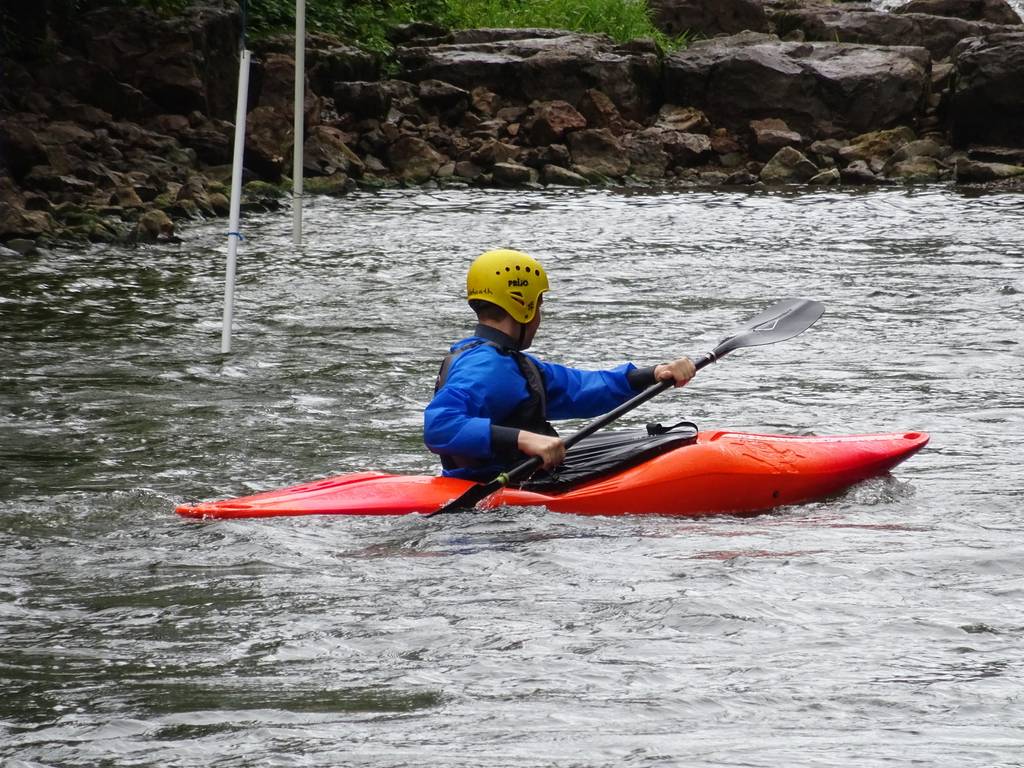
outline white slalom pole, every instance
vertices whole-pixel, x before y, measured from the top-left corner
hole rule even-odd
[[[296,0],[295,58],[293,145],[293,243],[300,246],[302,238],[303,159],[304,133],[305,58],[305,0]]]
[[[246,130],[246,122],[250,60],[250,52],[243,47],[240,56],[240,62],[236,111],[228,241],[228,248],[225,285],[221,353],[231,352],[231,332],[233,319],[237,246],[241,236],[239,228],[241,191],[243,180],[243,158]]]

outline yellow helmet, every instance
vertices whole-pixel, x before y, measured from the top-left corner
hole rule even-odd
[[[495,304],[509,313],[517,322],[528,323],[534,318],[541,294],[549,289],[548,279],[540,264],[527,254],[513,250],[501,249],[486,252],[476,258],[470,267],[467,276],[467,300],[482,300]]]

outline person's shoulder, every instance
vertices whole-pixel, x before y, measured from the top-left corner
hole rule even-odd
[[[450,347],[450,352],[469,351],[465,348],[480,344],[483,340],[474,336],[469,336],[453,343]]]
[[[470,336],[452,344],[449,351],[454,356],[456,361],[467,356],[467,355],[474,356],[486,351],[497,351],[486,340],[476,337]]]
[[[499,347],[484,339],[477,337],[471,337],[453,346],[452,351],[458,353],[458,358],[467,357],[473,357],[473,358],[498,356],[502,358],[506,356]]]
[[[542,369],[548,369],[571,370],[571,367],[565,365],[544,360],[533,354],[523,353],[525,357],[529,358],[536,366]]]
[[[451,351],[454,355],[451,365],[451,370],[470,371],[492,368],[508,357],[502,354],[501,350],[485,340],[474,337],[470,337],[453,345]]]

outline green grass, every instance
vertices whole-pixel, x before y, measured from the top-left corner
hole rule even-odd
[[[670,38],[652,25],[645,0],[307,0],[307,25],[309,29],[334,34],[369,49],[388,54],[387,29],[393,25],[415,21],[425,21],[456,29],[513,27],[518,28],[532,27],[564,29],[577,32],[602,33],[621,43],[638,38],[653,38],[664,51],[686,46],[686,37]],[[257,35],[287,30],[294,22],[294,0],[249,0],[249,28]]]
[[[448,22],[453,28],[508,27],[522,28],[533,27],[563,29],[579,32],[605,34],[620,43],[639,38],[653,38],[665,51],[685,46],[686,40],[682,38],[670,39],[652,24],[646,2],[642,0],[448,0]]]

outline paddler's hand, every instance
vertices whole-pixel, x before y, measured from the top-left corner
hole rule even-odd
[[[540,457],[543,462],[544,469],[550,470],[562,463],[566,450],[563,441],[557,437],[521,430],[518,437],[518,449],[526,455]]]
[[[666,364],[660,364],[656,366],[654,372],[656,380],[661,381],[670,381],[674,380],[676,388],[683,386],[694,377],[696,373],[696,369],[693,363],[687,356]]]

